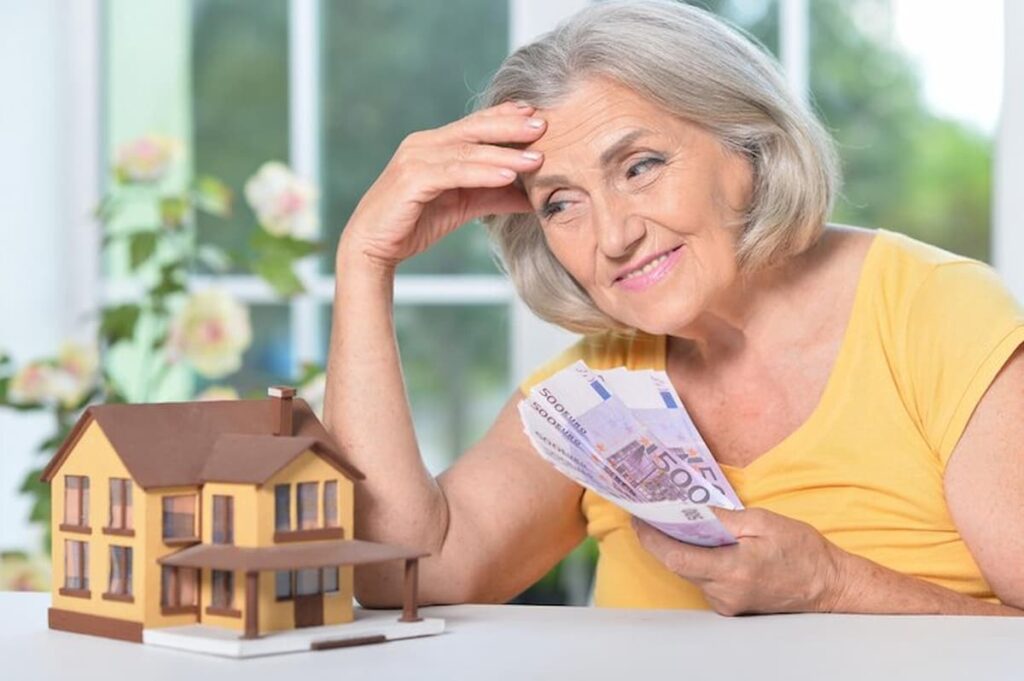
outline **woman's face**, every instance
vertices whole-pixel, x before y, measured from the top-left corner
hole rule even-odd
[[[546,133],[528,148],[545,153],[538,171],[522,175],[523,185],[537,214],[551,251],[605,314],[629,326],[657,334],[680,332],[693,322],[737,277],[736,234],[751,193],[752,173],[746,158],[726,152],[714,136],[695,125],[672,116],[626,87],[609,80],[599,79],[583,81],[561,105],[535,114],[547,121]]]

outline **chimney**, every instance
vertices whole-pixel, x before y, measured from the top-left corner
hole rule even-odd
[[[274,426],[273,434],[279,436],[293,436],[293,398],[296,393],[296,389],[286,386],[273,386],[268,389],[268,395],[273,398]]]

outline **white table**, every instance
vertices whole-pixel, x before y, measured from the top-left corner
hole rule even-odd
[[[451,680],[556,679],[563,681],[616,679],[639,681],[670,678],[681,681],[730,679],[901,680],[969,679],[976,681],[1024,678],[1024,618],[797,615],[726,618],[707,612],[520,606],[458,606],[422,608],[424,615],[444,617],[449,631],[438,636],[361,647],[269,657],[238,661],[49,630],[45,624],[49,594],[0,593],[0,679],[66,679],[215,681],[275,679],[309,681],[314,678]]]

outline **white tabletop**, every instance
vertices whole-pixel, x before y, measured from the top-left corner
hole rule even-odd
[[[266,679],[305,681],[330,674],[338,679],[496,680],[507,679],[621,679],[628,681],[669,678],[681,681],[712,679],[863,680],[1024,679],[1024,618],[798,615],[725,618],[708,612],[523,606],[458,606],[422,608],[424,615],[445,617],[448,631],[438,636],[359,647],[237,661],[49,630],[45,624],[49,594],[0,593],[0,679],[101,679],[255,681]]]

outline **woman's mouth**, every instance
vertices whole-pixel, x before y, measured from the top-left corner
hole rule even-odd
[[[671,250],[666,252],[642,266],[631,271],[615,280],[615,284],[627,290],[636,291],[646,289],[664,278],[681,257],[682,244]]]

